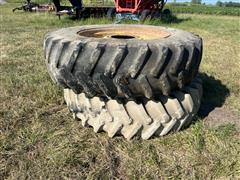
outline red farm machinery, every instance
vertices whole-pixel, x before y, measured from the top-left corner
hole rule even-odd
[[[115,2],[115,6],[117,14],[117,18],[120,19],[125,18],[129,18],[134,20],[140,18],[140,20],[145,20],[147,16],[148,17],[159,17],[160,14],[166,2],[167,1],[161,0],[116,0]]]
[[[59,16],[65,13],[75,15],[76,18],[95,17],[97,17],[106,15],[110,18],[114,18],[116,16],[117,21],[119,21],[123,19],[130,19],[139,21],[139,20],[143,21],[148,17],[152,18],[153,17],[159,17],[163,10],[163,8],[166,2],[166,0],[116,0],[113,2],[101,0],[89,0],[91,1],[85,4],[80,0],[69,0],[72,5],[72,9],[66,6],[61,6],[60,4],[60,0],[53,0],[54,6],[55,4],[56,11]]]

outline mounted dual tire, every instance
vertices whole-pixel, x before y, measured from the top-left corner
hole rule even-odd
[[[135,136],[139,136],[143,139],[148,139],[154,136],[162,136],[172,132],[178,131],[183,128],[189,125],[198,111],[202,94],[202,84],[200,79],[196,78],[191,84],[187,86],[181,91],[174,91],[172,97],[168,97],[163,95],[158,96],[158,100],[155,101],[144,98],[139,101],[121,101],[102,99],[97,97],[87,98],[84,93],[76,94],[70,89],[64,89],[64,97],[69,109],[73,114],[75,118],[80,119],[84,127],[89,126],[93,127],[94,132],[99,132],[103,131],[107,132],[109,137],[112,137],[116,135],[122,135],[129,140]]]
[[[194,34],[180,30],[170,28],[142,25],[97,25],[93,26],[85,26],[61,29],[47,34],[44,40],[44,47],[46,63],[50,74],[53,80],[64,88],[72,89],[76,94],[85,93],[87,97],[106,97],[114,99],[135,99],[142,98],[155,99],[162,94],[166,96],[172,95],[173,91],[180,90],[191,82],[196,77],[201,59],[202,53],[202,39],[198,36]]]

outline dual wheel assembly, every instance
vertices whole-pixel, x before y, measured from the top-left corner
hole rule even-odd
[[[64,88],[64,98],[69,109],[73,113],[74,117],[80,119],[83,126],[92,126],[95,132],[106,131],[110,137],[117,135],[122,135],[128,139],[138,136],[144,139],[148,139],[154,136],[163,136],[170,132],[178,131],[184,127],[189,125],[198,111],[202,94],[202,85],[201,80],[198,75],[198,71],[202,54],[202,40],[199,36],[185,31],[157,26],[137,25],[94,25],[90,26],[86,26],[67,28],[48,33],[45,37],[44,42],[44,54],[49,74],[54,82]]]

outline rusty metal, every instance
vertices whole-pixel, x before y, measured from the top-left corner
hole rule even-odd
[[[79,35],[88,37],[105,38],[125,39],[133,39],[133,38],[145,40],[156,39],[169,37],[170,35],[170,33],[163,30],[151,28],[138,28],[132,27],[126,26],[128,27],[122,26],[121,27],[105,28],[94,29],[90,29],[83,31],[78,32]]]

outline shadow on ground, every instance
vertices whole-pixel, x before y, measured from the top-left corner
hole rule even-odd
[[[153,25],[158,25],[163,23],[164,24],[177,24],[181,23],[185,21],[188,21],[193,20],[189,17],[185,18],[180,18],[173,14],[161,14],[163,15],[159,15],[161,16],[157,18],[153,18],[150,20],[147,19],[144,23],[146,24]]]
[[[182,22],[191,20],[191,18],[190,17],[186,18],[179,18],[175,15],[173,14],[165,15],[163,14],[160,19],[160,21],[166,24],[175,23],[177,24]]]
[[[213,76],[209,76],[205,73],[200,73],[200,76],[203,82],[203,96],[201,106],[199,110],[198,115],[201,118],[205,118],[209,113],[215,109],[215,108],[220,107],[224,104],[225,100],[228,96],[230,92],[228,88],[219,80],[214,78]]]

